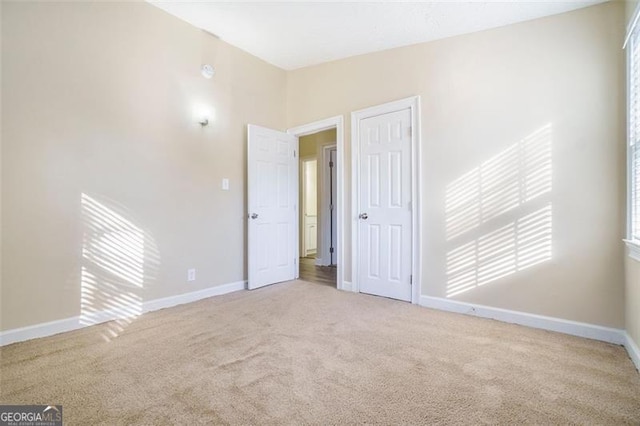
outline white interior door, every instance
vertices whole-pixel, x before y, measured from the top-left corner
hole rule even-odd
[[[411,178],[411,113],[410,108],[361,120],[359,126],[359,153],[360,165],[358,191],[359,218],[358,225],[359,255],[358,260],[360,291],[366,293],[407,301],[411,300],[412,247]]]
[[[294,279],[296,271],[298,226],[297,211],[298,182],[297,178],[298,168],[296,153],[298,146],[297,137],[281,132],[249,124],[248,132],[248,288],[253,289],[275,283]]]

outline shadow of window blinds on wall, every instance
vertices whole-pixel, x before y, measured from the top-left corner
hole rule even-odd
[[[107,342],[116,337],[138,316],[142,313],[143,291],[145,284],[156,278],[159,265],[159,254],[152,237],[141,228],[112,207],[108,207],[105,201],[100,201],[86,194],[81,194],[81,210],[84,229],[83,233],[81,279],[81,313],[80,320],[82,325],[91,325],[111,320],[102,336]]]
[[[452,297],[547,261],[552,258],[552,205],[550,197],[552,190],[552,125],[548,124],[520,141],[514,143],[449,184],[446,190],[446,232],[449,248],[447,252],[446,269],[447,278],[446,297]]]

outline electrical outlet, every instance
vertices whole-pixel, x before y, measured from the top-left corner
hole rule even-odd
[[[193,267],[192,269],[188,269],[187,274],[187,280],[190,281],[195,281],[196,277],[196,271]]]

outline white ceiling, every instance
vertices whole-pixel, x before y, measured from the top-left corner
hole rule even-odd
[[[524,1],[520,0],[502,1],[460,1],[456,0],[415,2],[388,1],[384,2],[329,2],[312,2],[300,1],[278,2],[260,1],[254,2],[188,1],[177,0],[169,1],[147,0],[152,4],[202,29],[215,34],[225,41],[266,61],[283,69],[290,70],[356,55],[464,34],[561,13],[604,2],[605,0]]]

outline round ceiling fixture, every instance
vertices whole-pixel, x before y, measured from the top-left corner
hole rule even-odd
[[[201,69],[202,76],[208,79],[210,79],[213,77],[214,73],[214,69],[211,65],[207,64],[204,64]]]

